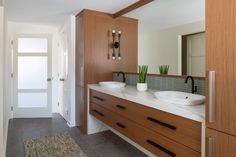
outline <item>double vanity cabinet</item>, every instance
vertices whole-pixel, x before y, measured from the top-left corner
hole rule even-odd
[[[90,88],[90,108],[89,113],[113,129],[117,131],[126,137],[139,145],[159,157],[201,157],[201,132],[202,124],[201,122],[192,120],[166,112],[136,103],[113,95],[113,96]]]

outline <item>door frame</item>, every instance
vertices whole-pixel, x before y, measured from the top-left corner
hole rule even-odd
[[[182,41],[183,37],[184,36],[188,36],[197,34],[206,33],[206,31],[199,31],[195,32],[186,34],[178,35],[178,75],[182,75],[182,50],[183,52],[182,48],[183,49],[182,45],[183,39]]]
[[[52,75],[52,35],[48,34],[17,34],[14,36],[13,43],[13,108],[11,109],[13,113],[13,118],[26,118],[45,117],[52,117],[52,80],[53,80]],[[18,69],[17,71],[18,65],[18,56],[47,56],[48,65],[47,66],[48,78],[52,79],[51,80],[51,81],[47,82],[47,103],[48,107],[46,108],[25,108],[21,109],[27,111],[28,115],[23,114],[17,107],[18,103]],[[19,55],[17,51],[18,49],[18,38],[47,38],[48,42],[47,41],[48,47],[48,52],[46,53],[22,53]],[[32,89],[31,92],[37,92],[37,90]],[[35,110],[37,110],[38,114],[34,114]]]

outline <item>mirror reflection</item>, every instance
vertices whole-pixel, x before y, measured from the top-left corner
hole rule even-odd
[[[149,69],[148,73],[157,74],[180,75],[188,75],[204,77],[205,75],[205,0],[156,0],[151,3],[129,13],[126,16],[138,19],[139,21],[138,46],[138,65],[148,65]]]

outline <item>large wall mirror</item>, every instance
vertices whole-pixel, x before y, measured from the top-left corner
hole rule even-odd
[[[154,0],[154,1],[125,15],[139,20],[138,49],[138,65],[149,65],[149,73],[156,74],[166,74],[168,71],[168,75],[190,75],[194,76],[205,77],[205,0]]]

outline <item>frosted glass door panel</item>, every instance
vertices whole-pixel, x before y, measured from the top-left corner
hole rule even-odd
[[[18,89],[47,89],[47,73],[48,75],[47,66],[47,57],[35,56],[37,57],[33,56],[29,57],[30,56],[19,56],[18,59]]]
[[[46,38],[18,38],[18,53],[47,53],[48,51],[48,42]]]
[[[41,107],[39,108],[46,107],[47,107],[47,93],[18,93],[18,107],[21,108],[36,108]]]
[[[51,44],[52,40],[51,35],[29,34],[18,34],[13,43],[14,50],[13,61],[14,65],[13,69],[14,75],[14,100],[13,117],[16,118],[51,117],[52,115],[52,62],[51,63],[52,46]]]

